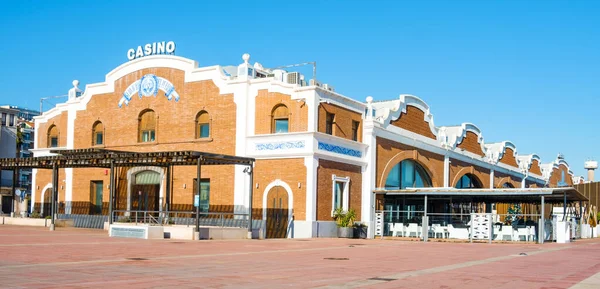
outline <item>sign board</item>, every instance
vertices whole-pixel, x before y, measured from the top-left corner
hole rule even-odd
[[[194,207],[198,207],[199,205],[199,195],[195,195],[194,198]]]
[[[132,48],[127,51],[127,56],[129,60],[133,60],[138,58],[151,55],[166,54],[174,54],[176,46],[172,40],[167,42],[163,41],[159,42],[149,43],[142,46],[138,46],[136,49]]]

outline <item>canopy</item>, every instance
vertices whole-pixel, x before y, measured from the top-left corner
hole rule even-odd
[[[513,188],[491,189],[469,189],[441,188],[411,188],[398,190],[378,189],[372,191],[376,194],[391,196],[396,195],[433,196],[450,197],[454,200],[459,201],[463,200],[477,202],[514,203],[539,203],[543,195],[545,203],[563,203],[566,197],[567,202],[580,201],[589,201],[589,199],[572,187],[548,188]]]

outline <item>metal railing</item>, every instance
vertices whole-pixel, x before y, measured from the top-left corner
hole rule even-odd
[[[557,240],[556,231],[556,218],[543,218],[538,214],[521,214],[465,213],[425,213],[421,211],[384,210],[375,212],[379,215],[380,224],[376,224],[376,228],[381,228],[379,232],[380,237],[388,236],[417,238],[425,241],[430,238],[441,239],[461,239],[467,241],[483,241],[487,242],[498,241],[517,241],[534,242],[553,241]],[[583,237],[579,218],[572,218],[568,220],[569,226],[569,239],[575,239]]]
[[[112,216],[113,222],[119,222],[151,225],[162,226],[167,225],[196,226],[197,221],[199,226],[226,227],[231,227],[248,228],[248,214],[244,213],[214,212],[200,212],[196,217],[196,212],[190,211],[152,211],[130,210],[114,210]]]

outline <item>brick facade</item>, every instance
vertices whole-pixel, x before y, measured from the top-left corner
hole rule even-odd
[[[361,216],[362,180],[361,167],[327,160],[320,159],[317,171],[317,220],[322,221],[332,221],[332,199],[333,181],[332,176],[336,174],[336,177],[350,177],[348,196],[348,208],[356,211],[357,220],[360,220]]]
[[[255,100],[256,105],[255,120],[255,133],[256,135],[272,133],[272,112],[276,105],[281,104],[285,105],[288,109],[289,113],[288,126],[288,132],[302,132],[307,131],[308,125],[308,109],[306,103],[291,100],[291,96],[274,92],[269,92],[266,90],[259,90]]]
[[[269,184],[276,180],[280,180],[288,185],[292,191],[294,220],[306,220],[306,180],[307,168],[305,167],[303,158],[295,158],[293,159],[283,159],[261,160],[256,160],[254,171],[256,172],[254,176],[254,183],[258,185],[258,189],[254,184],[253,199],[253,213],[255,217],[263,215],[263,199],[268,192],[266,189]]]
[[[467,131],[465,137],[463,138],[461,143],[457,145],[457,148],[466,150],[480,156],[484,156],[485,154],[482,149],[481,145],[478,141],[478,135],[470,131]]]
[[[530,173],[536,174],[540,176],[542,175],[541,169],[539,165],[539,161],[535,159],[532,162],[532,163],[529,170]]]
[[[424,136],[432,139],[436,139],[436,137],[431,131],[429,123],[425,121],[425,113],[418,108],[410,105],[406,106],[406,113],[402,112],[399,118],[396,120],[391,121],[391,125],[393,125],[401,128]]]
[[[410,159],[414,160],[422,166],[430,176],[433,186],[435,187],[443,185],[444,166],[444,157],[427,151],[396,142],[386,139],[377,137],[377,142],[376,187],[384,187],[386,179],[393,166],[406,159]]]
[[[362,141],[362,118],[361,114],[331,104],[323,103],[319,105],[318,116],[318,131],[326,134],[326,114],[329,113],[335,114],[334,122],[333,127],[333,135],[345,139],[352,140],[352,122],[354,121],[359,122],[358,135],[358,141]]]
[[[489,188],[490,186],[489,182],[490,178],[490,171],[487,169],[458,160],[454,159],[450,159],[450,165],[449,172],[450,170],[449,184],[451,187],[455,187],[462,176],[466,174],[470,174],[476,177],[480,184],[482,188]]]
[[[511,148],[505,148],[505,149],[504,153],[502,157],[499,161],[500,162],[513,167],[518,168],[518,165],[516,159],[514,155],[514,150]]]

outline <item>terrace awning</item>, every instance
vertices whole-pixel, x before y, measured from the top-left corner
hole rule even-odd
[[[572,187],[561,187],[559,188],[513,188],[491,189],[467,189],[445,188],[413,188],[397,190],[383,189],[377,189],[372,192],[376,194],[389,196],[402,195],[408,196],[451,197],[453,201],[461,202],[461,200],[475,202],[510,203],[539,203],[543,195],[546,203],[563,203],[566,197],[567,202],[580,201],[589,201],[589,199]]]

